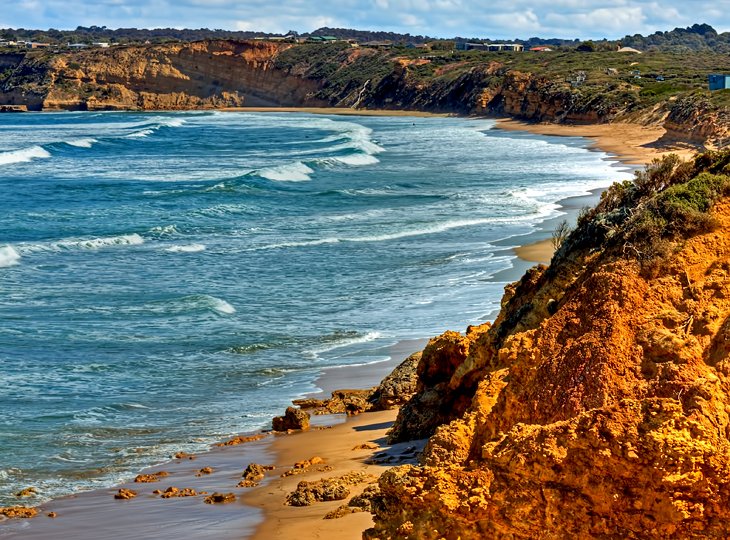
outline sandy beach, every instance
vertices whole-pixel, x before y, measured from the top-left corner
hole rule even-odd
[[[699,147],[688,143],[667,138],[665,129],[659,126],[642,126],[637,124],[619,123],[583,125],[545,124],[528,123],[513,119],[497,119],[497,128],[514,131],[526,131],[537,134],[559,136],[583,137],[593,140],[593,147],[614,155],[623,163],[631,165],[644,165],[655,159],[671,153],[677,154],[684,158],[688,158],[698,151]]]
[[[362,473],[364,480],[349,487],[351,496],[360,493],[386,468],[399,463],[414,462],[415,454],[405,450],[415,444],[419,450],[423,443],[410,443],[387,447],[384,436],[396,417],[396,411],[383,411],[347,418],[340,416],[313,417],[313,428],[306,432],[280,435],[267,434],[263,439],[238,446],[216,448],[193,459],[178,459],[142,472],[166,471],[170,474],[159,482],[146,484],[130,482],[122,485],[63,498],[41,505],[39,516],[34,519],[0,522],[0,538],[18,538],[94,540],[117,537],[122,533],[131,538],[200,538],[269,540],[275,538],[326,538],[357,539],[372,522],[369,512],[351,513],[337,519],[322,519],[348,500],[316,503],[311,506],[299,507],[285,505],[286,496],[303,480],[311,481],[342,476],[352,472]],[[592,138],[595,148],[614,154],[624,164],[641,165],[670,151],[688,156],[694,149],[688,145],[664,146],[659,129],[628,125],[570,126],[535,125],[509,120],[498,120],[498,129],[524,130],[541,134]],[[536,263],[548,263],[554,251],[549,237],[558,221],[565,219],[571,224],[582,207],[597,203],[601,189],[588,195],[559,201],[562,216],[541,223],[533,233],[517,240],[513,238],[505,242],[505,249],[519,257],[513,268],[493,277],[495,281],[511,282],[520,277],[526,268]],[[408,355],[423,348],[425,339],[399,342],[387,351],[390,360],[365,366],[325,370],[316,383],[321,398],[340,388],[367,388],[375,385]],[[245,108],[232,110],[250,112],[302,112],[324,114],[388,116],[448,116],[408,111],[369,111],[346,109]],[[210,493],[233,493],[237,499],[231,504],[203,504],[203,495],[180,498],[162,499],[152,491],[171,486]],[[251,488],[236,487],[248,463],[273,465],[260,486]],[[300,474],[281,477],[296,463],[316,456],[323,461]],[[367,464],[367,459],[380,452],[393,456],[393,463],[386,465]],[[131,500],[115,500],[113,496],[120,489],[133,489],[139,494]],[[206,467],[213,469],[209,475],[199,472]],[[58,517],[46,517],[53,511]],[[514,248],[516,240],[523,245]]]
[[[380,116],[399,117],[448,117],[457,115],[446,113],[433,113],[420,111],[402,110],[370,109],[333,108],[319,107],[236,107],[230,108],[217,109],[226,112],[274,113],[296,113],[319,114],[349,116],[371,116],[376,117]]]

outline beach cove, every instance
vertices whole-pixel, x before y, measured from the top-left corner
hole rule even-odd
[[[239,514],[241,509],[239,504],[221,506],[219,511],[218,507],[204,506],[197,515],[191,508],[194,502],[201,503],[196,497],[189,500],[169,501],[141,497],[131,501],[114,501],[110,496],[119,486],[113,490],[107,489],[80,495],[75,498],[61,500],[43,505],[44,511],[55,511],[59,517],[52,521],[40,516],[37,520],[22,523],[22,529],[18,529],[18,521],[7,527],[7,523],[0,526],[0,537],[4,534],[13,534],[13,530],[25,532],[26,523],[33,528],[26,531],[37,535],[40,539],[46,530],[49,535],[57,534],[64,521],[73,519],[77,526],[77,534],[94,524],[94,520],[102,520],[111,527],[116,519],[121,519],[120,526],[132,526],[130,519],[136,522],[134,526],[149,527],[148,520],[154,519],[159,523],[159,515],[165,505],[163,515],[169,515],[174,520],[174,513],[181,512],[189,516],[190,520],[178,519],[179,527],[196,527],[195,523],[207,522],[206,512],[217,512],[216,522],[220,527],[205,525],[204,529],[212,534],[216,531],[216,537],[241,537],[241,530],[251,533],[262,518],[260,511],[249,509],[260,505],[254,501],[259,501],[264,505],[263,510],[266,516],[264,528],[257,532],[259,538],[270,538],[275,534],[288,537],[283,524],[289,522],[290,526],[301,527],[301,523],[295,523],[302,514],[301,509],[290,507],[276,509],[280,496],[291,486],[281,483],[285,481],[274,479],[269,483],[250,491],[244,498],[248,505],[243,517]],[[346,472],[354,466],[375,469],[372,473],[376,474],[383,468],[361,465],[367,454],[361,455],[357,453],[349,455],[343,450],[370,442],[381,443],[388,423],[393,420],[393,412],[388,413],[366,414],[356,419],[354,423],[350,421],[325,430],[314,430],[305,435],[293,435],[275,438],[273,444],[266,440],[249,443],[236,450],[240,455],[229,457],[231,450],[222,450],[203,455],[194,462],[182,461],[164,469],[174,469],[170,482],[182,485],[207,489],[212,485],[220,485],[221,489],[237,475],[240,476],[241,469],[249,462],[275,462],[279,468],[284,467],[296,458],[296,461],[310,458],[315,455],[322,455],[327,463],[334,463],[335,469],[327,474],[333,474],[339,471]],[[503,248],[506,263],[512,264],[512,269],[506,268],[492,272],[490,279],[495,280],[497,286],[494,294],[499,294],[499,290],[505,283],[517,279],[525,266],[529,266],[532,261],[542,262],[549,256],[549,251],[544,250],[538,253],[526,254],[522,252],[525,262],[516,264],[510,251],[520,245],[534,245],[536,241],[541,241],[543,247],[553,228],[548,223],[550,219],[569,219],[584,205],[596,200],[597,191],[583,199],[587,195],[581,195],[579,201],[572,198],[560,199],[554,202],[548,219],[537,218],[536,227],[529,227],[526,233],[494,239],[496,257]],[[347,365],[335,365],[333,370],[328,371],[330,382],[326,378],[316,382],[311,389],[321,388],[334,389],[339,387],[370,386],[376,384],[389,369],[411,351],[384,351],[382,341],[379,346],[366,351],[365,355],[371,362],[352,362],[367,364],[359,367],[347,367]],[[359,531],[367,525],[368,513],[349,515],[339,520],[329,520],[323,527],[330,532],[337,531],[359,537]],[[331,506],[337,506],[330,503],[323,503],[310,508],[306,516],[314,534],[317,526],[321,525],[321,513],[329,511]],[[384,149],[383,155],[378,151],[371,153],[363,152],[361,157],[347,158],[351,163],[339,161],[347,166],[354,166],[354,161],[373,161],[365,156],[385,157],[390,149],[388,145],[378,140],[373,143]],[[165,244],[165,249],[175,248],[177,253],[193,253],[197,251],[190,246],[204,245],[196,240],[190,244],[174,243]],[[202,480],[195,477],[194,473],[205,466],[210,466],[215,470],[220,472],[216,480],[211,476]],[[235,304],[224,300],[229,306],[210,300],[203,299],[204,302],[212,302],[211,310],[224,314],[231,309],[236,310]],[[171,536],[182,529],[158,523],[160,537]],[[117,514],[122,503],[135,510],[126,514],[126,518]],[[499,297],[492,297],[485,305],[491,306],[492,314],[499,301]],[[101,498],[105,500],[106,513],[97,513],[96,509]],[[482,311],[474,320],[486,320],[489,316],[489,308]],[[578,148],[586,145],[574,139],[570,140]],[[274,494],[267,497],[257,490],[266,490]],[[288,173],[277,170],[269,175],[274,176]],[[20,264],[26,264],[25,253],[20,256]],[[300,169],[297,174],[308,176],[312,174]],[[428,337],[421,332],[419,336],[410,335],[413,339]],[[362,337],[354,335],[342,337],[358,340]],[[142,244],[149,244],[145,235],[135,233],[145,240]],[[363,351],[355,351],[349,354],[363,356]],[[306,454],[301,454],[301,449],[306,445]],[[136,239],[132,239],[127,245],[134,245]],[[319,242],[321,238],[303,241]],[[348,455],[337,462],[337,456]],[[207,245],[204,249],[196,252],[210,251]],[[141,130],[152,129],[146,126],[140,126]],[[472,225],[462,225],[455,228],[459,229]],[[147,510],[143,512],[143,504],[147,504]],[[338,384],[351,380],[351,384]],[[287,399],[282,397],[281,402],[285,403]],[[354,347],[355,343],[343,347]],[[97,529],[96,538],[101,537]],[[306,165],[309,169],[315,171],[312,167]],[[493,276],[501,276],[498,280]],[[305,182],[311,179],[299,180]],[[464,330],[458,327],[453,329]],[[172,507],[173,503],[178,510]],[[174,126],[161,126],[165,128]]]

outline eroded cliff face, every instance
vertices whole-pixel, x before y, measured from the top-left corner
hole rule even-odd
[[[365,538],[433,539],[534,538],[727,538],[730,534],[730,236],[730,199],[726,196],[711,211],[720,226],[712,231],[675,242],[670,257],[649,264],[623,255],[623,249],[588,246],[561,253],[549,268],[538,266],[506,290],[501,313],[494,324],[470,329],[465,336],[450,331],[428,343],[419,366],[419,393],[402,409],[390,439],[401,440],[431,435],[420,465],[393,468],[380,478],[381,497],[374,503],[376,528],[367,531]]]
[[[273,68],[276,56],[291,45],[263,42],[204,41],[192,43],[148,46],[120,47],[57,55],[48,60],[38,89],[44,91],[40,107],[44,110],[90,110],[109,109],[132,110],[173,110],[268,105],[292,106],[299,105],[318,106],[326,104],[309,96],[319,86],[315,83],[289,77]],[[15,87],[23,87],[24,80],[15,78]],[[29,69],[30,61],[20,66],[20,72]],[[11,83],[7,91],[18,93]]]

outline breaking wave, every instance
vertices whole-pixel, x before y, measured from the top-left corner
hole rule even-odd
[[[65,141],[68,145],[81,148],[91,148],[93,144],[98,142],[98,140],[93,138],[81,138],[83,139],[78,139],[67,141]]]
[[[308,181],[311,179],[309,175],[315,171],[301,161],[293,163],[256,170],[254,173],[260,177],[275,181],[286,181],[293,182]]]
[[[104,237],[85,239],[67,239],[53,242],[38,244],[31,244],[17,245],[22,253],[28,253],[48,251],[62,251],[78,249],[82,249],[95,250],[113,246],[140,245],[144,243],[144,239],[138,234],[134,233],[129,235],[124,235],[109,237]]]
[[[28,162],[34,159],[43,159],[50,158],[51,154],[47,150],[40,146],[33,146],[28,148],[5,152],[0,153],[0,165],[5,165]]]
[[[191,244],[189,245],[173,245],[166,248],[165,251],[169,252],[178,253],[191,253],[204,251],[206,248],[206,246],[202,244]]]
[[[21,257],[15,249],[11,246],[4,246],[0,248],[0,268],[13,266],[18,264]]]

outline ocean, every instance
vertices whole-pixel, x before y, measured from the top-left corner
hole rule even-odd
[[[631,177],[605,154],[588,149],[586,139],[547,137],[495,129],[492,120],[436,117],[348,117],[287,113],[192,112],[188,113],[36,113],[0,115],[0,406],[0,505],[19,504],[14,492],[32,485],[41,500],[116,483],[178,451],[199,451],[230,435],[263,428],[295,398],[317,390],[315,382],[322,368],[371,364],[388,360],[387,347],[402,340],[428,337],[484,321],[498,308],[504,285],[499,276],[515,264],[511,250],[544,221],[560,214],[557,201]]]

